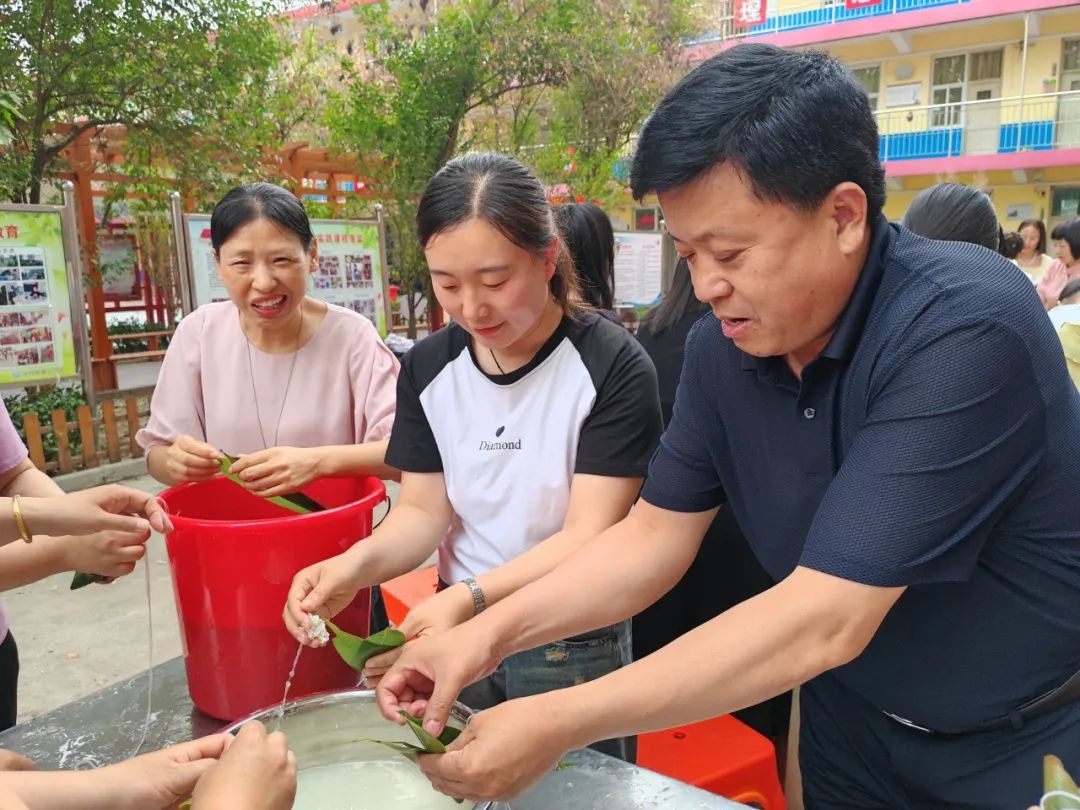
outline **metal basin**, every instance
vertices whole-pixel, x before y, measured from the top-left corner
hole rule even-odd
[[[327,770],[320,767],[352,763],[382,763],[371,766],[372,779],[378,779],[379,768],[417,767],[401,755],[375,743],[365,742],[364,738],[418,743],[410,729],[385,721],[378,709],[373,690],[356,689],[315,695],[287,703],[279,726],[277,717],[278,707],[264,709],[227,727],[224,731],[235,732],[246,722],[259,719],[271,730],[281,729],[287,736],[290,748],[296,755],[302,794],[305,788],[305,771],[313,768],[307,778],[316,773],[325,774]],[[341,808],[363,807],[365,769],[341,775]],[[467,707],[456,703],[449,723],[462,729],[472,713]],[[493,806],[488,802],[455,804],[450,800],[450,806],[467,810],[485,810]],[[400,810],[410,810],[413,806],[395,798],[393,806]],[[433,801],[441,796],[428,785]],[[420,798],[415,807],[428,807]]]

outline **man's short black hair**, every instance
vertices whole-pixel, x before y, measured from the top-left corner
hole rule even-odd
[[[839,182],[852,181],[865,191],[871,221],[877,217],[885,202],[884,173],[879,157],[877,129],[866,92],[838,61],[821,52],[794,52],[764,44],[742,44],[705,61],[683,78],[659,103],[643,126],[631,170],[631,190],[638,200],[650,192],[661,192],[687,184],[719,164],[729,162],[746,178],[759,198],[781,202],[802,210],[813,210]]]

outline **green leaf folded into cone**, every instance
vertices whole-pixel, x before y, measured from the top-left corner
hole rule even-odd
[[[447,725],[437,739],[424,729],[422,719],[411,715],[404,711],[399,711],[399,715],[403,718],[414,733],[427,753],[445,753],[447,745],[451,744],[461,734],[461,730]]]
[[[325,619],[327,625],[334,634],[332,644],[343,660],[356,671],[362,671],[368,659],[374,656],[402,646],[406,639],[403,633],[393,628],[388,628],[366,638],[360,637],[342,630],[330,621]]]
[[[422,720],[403,711],[399,711],[400,715],[420,741],[420,746],[411,743],[395,741],[388,741],[366,738],[363,741],[385,746],[413,760],[420,754],[441,754],[446,752],[446,746],[450,745],[462,732],[463,730],[447,725],[437,739],[422,727]],[[462,803],[463,799],[455,799],[458,803]]]
[[[76,572],[73,577],[69,590],[75,590],[94,583],[105,582],[109,581],[109,577],[96,574],[92,574]]]
[[[1041,806],[1046,810],[1075,810],[1080,804],[1080,789],[1065,768],[1061,760],[1057,756],[1047,755],[1043,759],[1044,771],[1044,794],[1055,794],[1044,799]]]
[[[298,514],[307,514],[313,512],[323,511],[327,508],[303,493],[299,492],[284,496],[275,496],[266,499],[281,507]],[[239,459],[221,450],[222,457],[220,461],[221,473],[227,478],[237,484],[242,486],[241,478],[231,472],[232,464]]]

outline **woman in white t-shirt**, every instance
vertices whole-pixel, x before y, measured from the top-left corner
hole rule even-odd
[[[446,630],[553,569],[565,557],[628,514],[662,430],[656,373],[646,354],[625,330],[593,311],[579,310],[572,263],[558,236],[542,184],[519,162],[497,154],[469,154],[450,161],[430,182],[418,205],[417,226],[437,298],[455,323],[420,342],[404,359],[398,385],[397,414],[386,461],[402,470],[401,500],[373,536],[344,554],[304,570],[295,577],[285,613],[286,625],[306,644],[307,612],[333,616],[361,589],[412,570],[438,548],[441,591],[414,609],[400,628],[410,637]],[[461,700],[474,709],[595,679],[630,661],[629,626],[624,623],[508,657],[493,674],[462,692]],[[631,739],[598,743],[598,749],[625,758],[634,756]],[[375,678],[389,665],[385,658],[364,673]]]

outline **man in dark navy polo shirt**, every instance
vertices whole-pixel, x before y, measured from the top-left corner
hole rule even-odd
[[[661,102],[643,129],[631,176],[636,197],[656,191],[680,254],[690,262],[696,295],[713,309],[691,332],[672,420],[633,513],[535,582],[452,630],[409,648],[379,689],[382,707],[422,710],[437,729],[460,688],[512,652],[617,621],[646,606],[679,579],[718,507],[731,507],[759,559],[778,584],[682,637],[654,655],[592,683],[499,706],[477,717],[450,754],[423,762],[435,785],[454,795],[497,798],[517,793],[568,749],[600,739],[663,728],[729,712],[802,684],[801,764],[807,808],[1021,808],[1039,800],[1043,754],[1080,762],[1080,409],[1059,345],[1029,281],[1004,259],[978,246],[925,240],[886,222],[877,132],[866,95],[838,63],[823,55],[744,44],[691,71]]]

